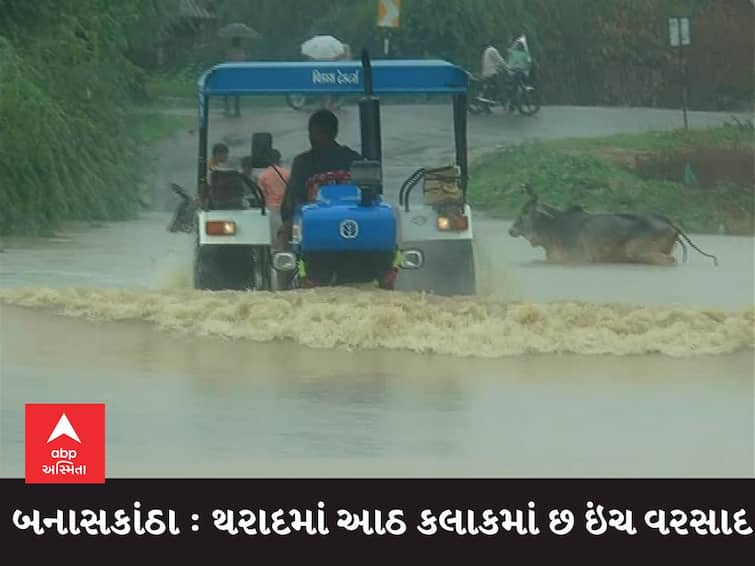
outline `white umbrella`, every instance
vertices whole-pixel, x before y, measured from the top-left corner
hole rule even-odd
[[[301,47],[301,53],[306,56],[316,60],[334,60],[343,56],[346,52],[346,47],[341,41],[334,37],[329,35],[320,35],[312,38],[303,43]]]
[[[222,38],[233,38],[238,37],[238,38],[261,39],[262,37],[260,33],[243,23],[236,22],[227,25],[218,30],[217,35]]]

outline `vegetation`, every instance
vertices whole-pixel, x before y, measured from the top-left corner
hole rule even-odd
[[[50,233],[65,219],[102,221],[131,218],[137,213],[140,183],[144,174],[142,143],[157,131],[165,131],[166,121],[146,126],[141,114],[134,117],[134,101],[139,91],[140,71],[125,55],[129,31],[149,16],[149,2],[132,1],[115,3],[104,0],[40,0],[33,2],[2,0],[0,6],[0,170],[3,181],[0,191],[0,234],[19,233],[33,234]]]
[[[131,122],[130,127],[142,144],[149,144],[170,136],[179,131],[186,131],[196,128],[197,121],[195,116],[175,115],[159,110],[150,108],[144,112],[134,112],[131,116]]]
[[[528,182],[548,204],[562,208],[578,204],[593,212],[660,212],[676,220],[683,228],[695,232],[753,233],[754,183],[750,156],[749,173],[734,181],[717,179],[726,163],[717,163],[732,151],[736,160],[753,154],[755,144],[752,129],[727,126],[708,130],[661,132],[583,139],[560,140],[505,147],[478,160],[471,168],[469,193],[472,205],[498,217],[513,218],[518,214],[526,199],[519,187]],[[661,167],[642,167],[643,157],[659,162]],[[707,179],[698,179],[702,170],[710,172]]]
[[[668,46],[668,16],[687,15],[691,21],[693,42],[687,49],[690,104],[692,108],[721,109],[753,101],[753,34],[740,22],[753,19],[753,4],[746,0],[536,0],[404,0],[401,5],[400,28],[390,32],[391,57],[442,57],[475,71],[479,69],[481,51],[492,40],[503,48],[507,35],[526,31],[536,60],[546,102],[552,104],[677,106],[679,102],[679,64],[676,52]],[[339,0],[304,3],[299,0],[216,0],[206,5],[215,7],[218,24],[241,20],[250,24],[265,37],[245,43],[252,59],[299,59],[299,44],[313,34],[333,34],[351,45],[354,55],[363,47],[382,55],[385,30],[375,27],[376,0]],[[216,39],[185,44],[175,51],[165,67],[176,70],[195,65],[206,66],[222,60],[227,44]],[[279,15],[286,14],[285,27]]]
[[[104,221],[132,218],[138,210],[140,184],[145,174],[144,143],[188,125],[192,119],[159,115],[136,106],[157,99],[192,96],[198,71],[222,59],[226,45],[208,28],[200,40],[180,12],[181,0],[0,0],[0,211],[0,233],[50,233],[65,219]],[[682,12],[692,18],[695,41],[688,56],[696,62],[690,72],[691,106],[713,107],[721,100],[752,99],[752,33],[737,33],[753,6],[746,0],[492,0],[406,0],[402,3],[401,28],[391,32],[391,57],[443,57],[476,71],[482,46],[493,37],[501,44],[508,33],[527,32],[540,71],[546,102],[590,104],[665,104],[677,100],[674,54],[667,48],[666,16]],[[236,21],[248,22],[265,37],[249,43],[251,59],[298,59],[300,42],[313,34],[332,33],[351,45],[355,55],[362,46],[381,54],[385,31],[375,26],[376,0],[336,0],[306,3],[299,0],[194,0],[215,12],[214,26]],[[586,147],[580,154],[559,153],[560,158],[573,160],[563,167],[592,169],[599,178],[603,167],[611,168],[617,179],[632,174],[598,156],[591,157]],[[179,29],[188,30],[189,43],[174,51],[160,68],[155,61],[156,42],[173,42]],[[279,96],[255,100],[254,104],[281,104]],[[712,226],[716,218],[704,218],[698,224]],[[534,149],[527,147],[517,150],[523,156]]]

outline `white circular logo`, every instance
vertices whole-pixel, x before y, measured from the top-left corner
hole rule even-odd
[[[359,231],[359,227],[356,221],[348,219],[341,222],[339,228],[339,232],[341,237],[345,239],[354,239],[358,237]]]

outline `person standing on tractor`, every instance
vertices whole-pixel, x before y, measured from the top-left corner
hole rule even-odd
[[[207,164],[208,170],[212,170],[221,167],[227,166],[229,155],[229,147],[224,143],[220,142],[213,145],[210,158]]]
[[[281,155],[279,150],[273,148],[270,165],[261,172],[258,177],[257,182],[265,197],[265,200],[269,208],[279,209],[282,203],[288,181],[290,177],[290,173],[286,168],[281,165]]]
[[[335,171],[349,171],[353,162],[363,159],[361,155],[347,146],[339,144],[336,140],[338,133],[338,119],[334,113],[326,109],[320,109],[310,116],[308,127],[311,149],[296,156],[292,163],[291,174],[281,207],[281,217],[283,224],[279,233],[279,245],[285,247],[284,243],[289,241],[292,227],[292,221],[296,206],[308,202],[309,198],[307,187],[308,180],[315,175]]]

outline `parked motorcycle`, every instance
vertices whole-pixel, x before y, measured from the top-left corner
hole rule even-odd
[[[312,98],[304,94],[288,94],[286,97],[286,101],[290,108],[298,111],[304,109],[308,104],[312,102]],[[343,96],[331,96],[331,108],[336,110],[342,107],[345,101]]]

